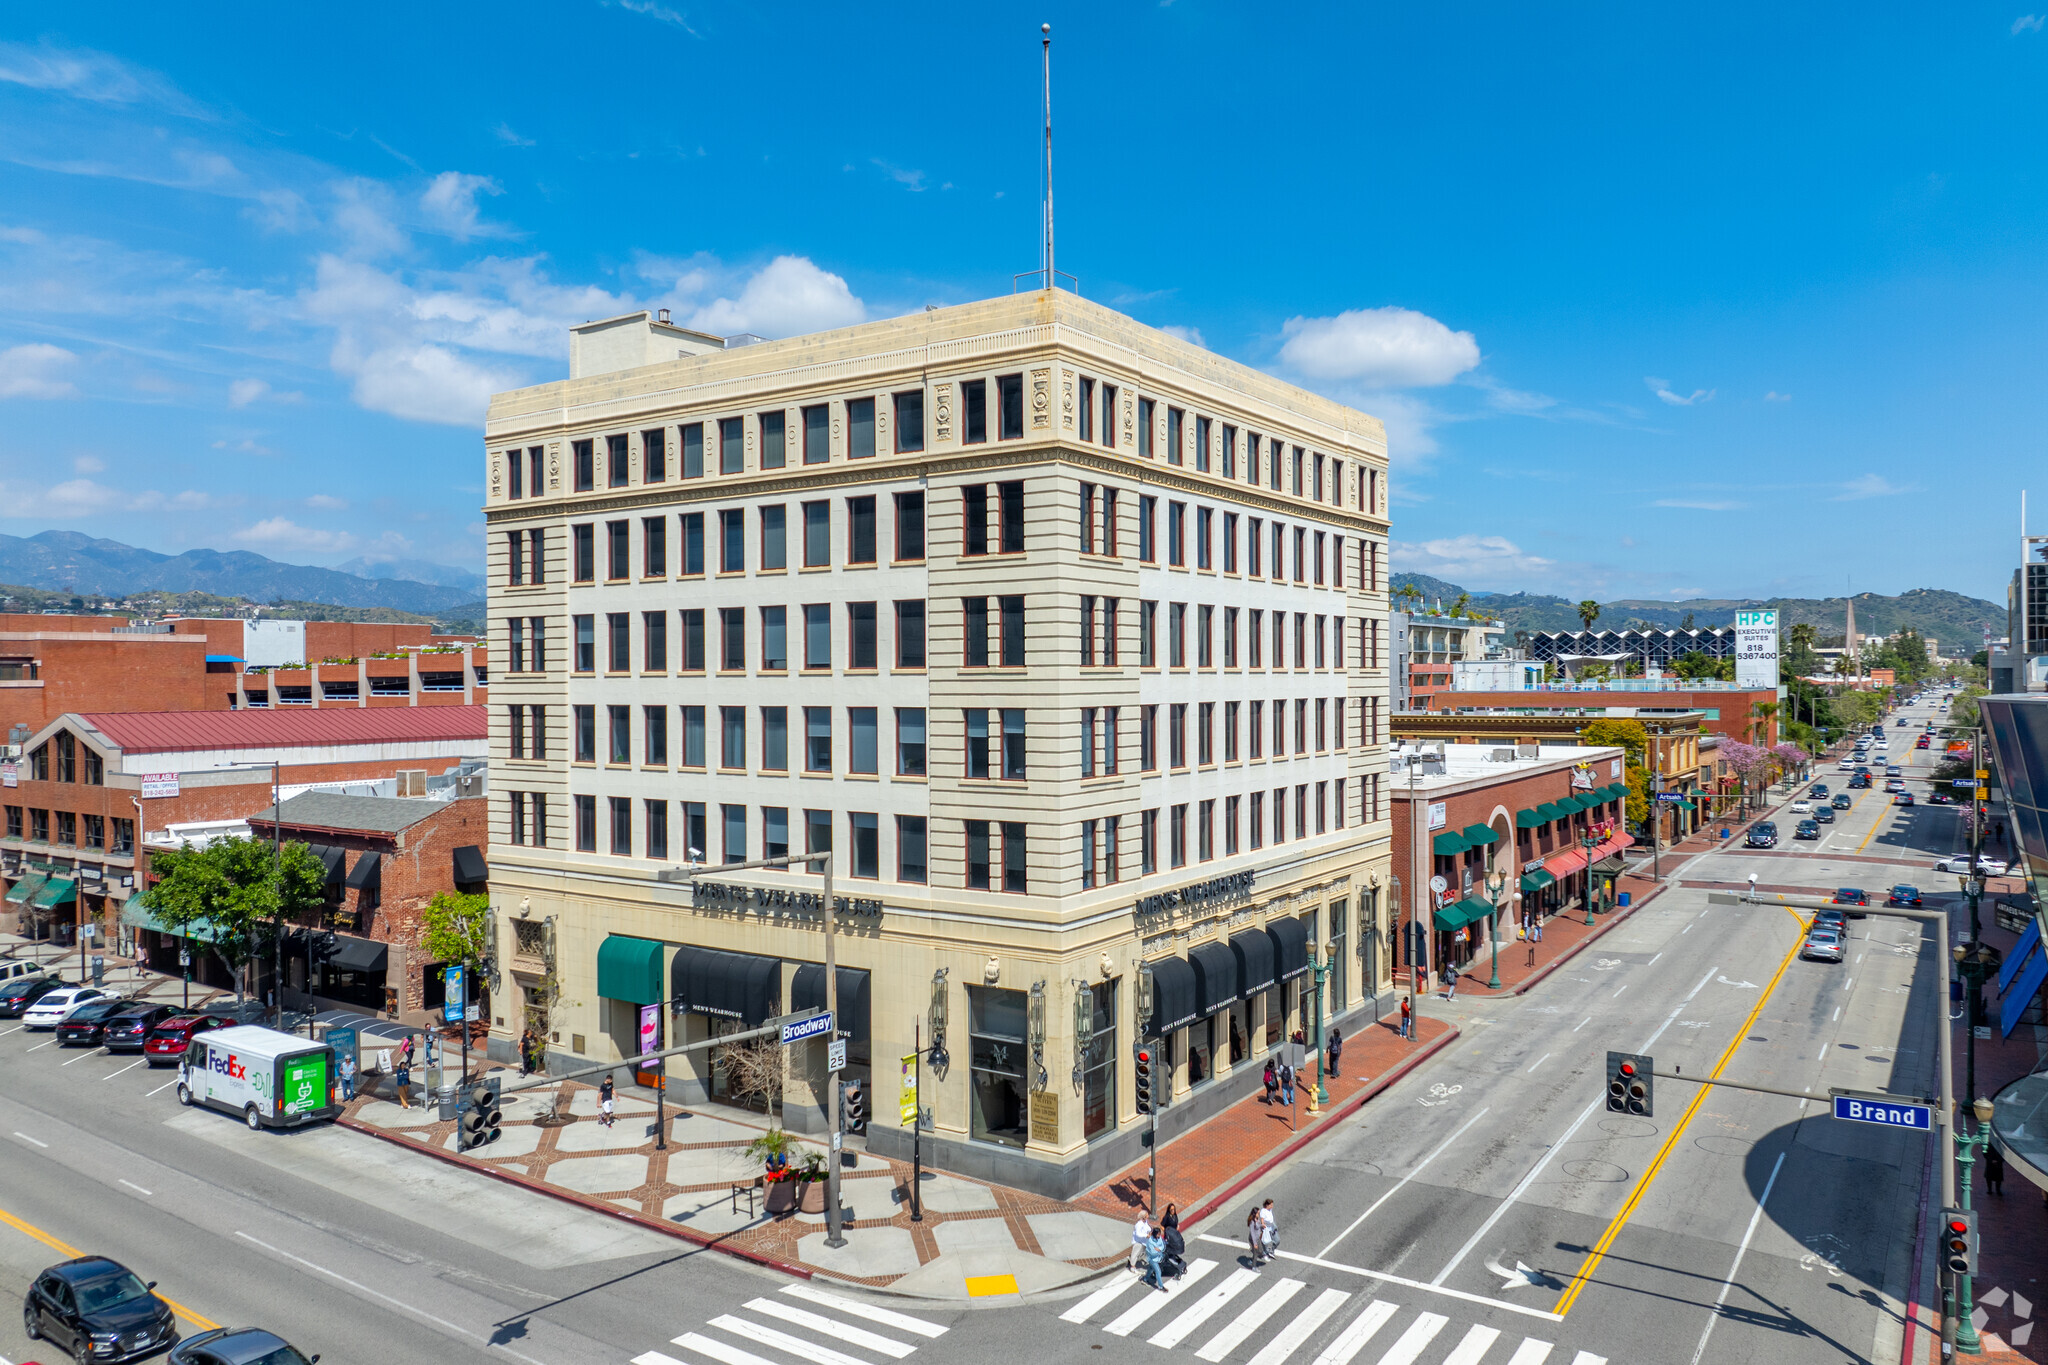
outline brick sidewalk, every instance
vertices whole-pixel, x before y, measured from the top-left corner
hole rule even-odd
[[[1303,1089],[1314,1087],[1312,1065],[1297,1090],[1295,1109],[1265,1105],[1262,1091],[1245,1098],[1164,1145],[1159,1152],[1159,1208],[1171,1203],[1186,1211],[1181,1222],[1188,1227],[1303,1144],[1458,1036],[1457,1029],[1425,1012],[1416,1041],[1402,1040],[1392,1022],[1365,1026],[1345,1037],[1341,1060],[1345,1075],[1326,1080],[1331,1102],[1318,1115],[1310,1115]],[[1077,1199],[1082,1207],[1128,1221],[1149,1204],[1149,1162],[1141,1160]]]
[[[1594,925],[1586,925],[1584,910],[1560,912],[1543,923],[1541,941],[1502,941],[1498,962],[1500,989],[1488,987],[1494,965],[1491,949],[1483,945],[1469,965],[1461,970],[1457,989],[1459,998],[1493,998],[1523,994],[1593,942],[1624,921],[1665,888],[1649,879],[1630,875],[1616,879],[1616,890],[1629,893],[1631,905],[1596,913]]]

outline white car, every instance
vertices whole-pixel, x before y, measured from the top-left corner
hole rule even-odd
[[[46,993],[22,1015],[22,1027],[29,1030],[53,1030],[74,1010],[93,1000],[105,997],[108,992],[92,987],[68,987]]]
[[[1968,874],[1971,866],[1969,854],[1965,852],[1952,855],[1935,864],[1935,870],[1962,875]],[[2008,871],[2008,865],[2004,860],[1980,854],[1977,863],[1979,874],[1986,876],[2002,876]]]
[[[1806,815],[1811,814],[1814,805],[1809,799],[1802,798],[1792,802],[1789,809],[1793,815]]]

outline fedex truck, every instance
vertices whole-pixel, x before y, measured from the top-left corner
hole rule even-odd
[[[337,1065],[333,1049],[324,1043],[259,1026],[235,1026],[196,1035],[181,1061],[177,1095],[183,1105],[203,1105],[239,1115],[252,1130],[300,1125],[312,1120],[332,1118],[339,1114]]]

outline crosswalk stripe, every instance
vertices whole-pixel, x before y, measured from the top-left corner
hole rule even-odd
[[[633,1358],[629,1365],[682,1365],[684,1364],[663,1353],[655,1351],[649,1351]]]
[[[1316,1360],[1313,1365],[1348,1365],[1371,1337],[1399,1310],[1397,1305],[1383,1300],[1373,1300],[1361,1314],[1339,1332]]]
[[[840,1339],[897,1360],[903,1359],[914,1353],[917,1348],[876,1333],[784,1303],[763,1298],[756,1298],[747,1302],[745,1307],[795,1325],[809,1328],[830,1338]]]
[[[1607,1365],[1607,1358],[1603,1356],[1597,1356],[1588,1351],[1580,1350],[1575,1356],[1572,1365]]]
[[[1216,1268],[1217,1262],[1204,1259],[1190,1263],[1184,1276],[1169,1283],[1165,1293],[1150,1292],[1102,1329],[1109,1334],[1127,1336]]]
[[[799,1283],[783,1286],[782,1293],[935,1340],[947,1332],[948,1328],[922,1319]]]
[[[1227,1325],[1196,1353],[1203,1361],[1218,1362],[1244,1342],[1246,1338],[1305,1286],[1300,1280],[1281,1279]]]
[[[672,1339],[673,1343],[690,1349],[727,1365],[774,1365],[774,1363],[732,1345],[691,1332]],[[659,1358],[653,1365],[681,1365],[658,1353],[648,1353]]]
[[[1507,1365],[1542,1365],[1552,1349],[1552,1343],[1542,1341],[1532,1338],[1525,1338],[1520,1346],[1510,1360]]]
[[[1500,1335],[1499,1329],[1482,1325],[1475,1325],[1468,1332],[1461,1342],[1445,1360],[1442,1365],[1478,1365],[1485,1353]]]
[[[859,1359],[746,1320],[729,1315],[722,1315],[711,1320],[709,1325],[781,1350],[815,1365],[866,1365]]]
[[[1449,1319],[1442,1315],[1424,1312],[1415,1320],[1380,1360],[1379,1365],[1412,1365]]]
[[[1083,1323],[1095,1313],[1123,1293],[1133,1283],[1142,1283],[1131,1279],[1127,1271],[1120,1268],[1118,1275],[1102,1288],[1080,1300],[1060,1316],[1060,1320],[1072,1323]]]
[[[1282,1365],[1350,1297],[1349,1292],[1326,1288],[1308,1307],[1289,1321],[1286,1327],[1253,1358],[1249,1365]]]
[[[1169,1349],[1176,1347],[1240,1292],[1258,1279],[1256,1272],[1240,1266],[1222,1283],[1214,1287],[1167,1325],[1149,1339],[1150,1344]]]

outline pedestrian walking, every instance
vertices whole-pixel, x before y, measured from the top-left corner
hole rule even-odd
[[[1333,1079],[1341,1076],[1340,1066],[1342,1047],[1342,1034],[1334,1025],[1330,1030],[1327,1044],[1329,1073]]]
[[[1246,1226],[1248,1251],[1249,1256],[1254,1266],[1263,1264],[1264,1228],[1259,1207],[1255,1205],[1248,1214]]]
[[[402,1108],[410,1108],[409,1089],[410,1084],[412,1049],[411,1039],[407,1038],[398,1050],[394,1060],[394,1082],[399,1102]]]
[[[1180,1231],[1176,1206],[1170,1204],[1162,1217],[1159,1232],[1164,1245],[1164,1254],[1162,1258],[1162,1271],[1166,1278],[1179,1279],[1186,1274],[1185,1243],[1183,1235]]]
[[[521,1076],[530,1076],[533,1071],[533,1056],[537,1040],[533,1030],[529,1027],[522,1034],[519,1045]]]
[[[1144,1269],[1146,1244],[1152,1233],[1152,1228],[1148,1218],[1142,1212],[1134,1222],[1132,1230],[1132,1248],[1128,1264],[1130,1269],[1139,1270]]]
[[[1539,916],[1534,919],[1533,930],[1533,935],[1535,942],[1541,943],[1543,936],[1543,918]]]
[[[340,1063],[340,1081],[343,1101],[352,1100],[357,1066],[353,1047],[343,1051]]]
[[[1295,1105],[1295,1088],[1296,1078],[1294,1069],[1290,1063],[1283,1060],[1280,1065],[1279,1074],[1283,1104],[1291,1108]]]
[[[1144,1283],[1163,1292],[1167,1289],[1162,1278],[1163,1261],[1165,1252],[1164,1239],[1155,1231],[1144,1243],[1145,1265]]]
[[[601,1125],[609,1130],[615,1122],[614,1104],[615,1088],[613,1078],[608,1074],[601,1083],[599,1090],[599,1115]]]
[[[1984,1176],[1987,1188],[1992,1194],[2002,1197],[2002,1185],[2005,1173],[2005,1161],[2000,1151],[1996,1145],[1987,1144],[1984,1150]]]
[[[1270,1198],[1265,1200],[1257,1215],[1260,1227],[1261,1263],[1272,1260],[1278,1249],[1278,1238],[1276,1217],[1274,1211],[1274,1201]]]
[[[1459,974],[1455,964],[1445,967],[1444,976],[1446,984],[1445,1000],[1454,999]]]
[[[1264,1103],[1269,1106],[1274,1103],[1279,1087],[1278,1071],[1275,1059],[1269,1057],[1263,1073]]]
[[[1412,1040],[1414,1036],[1412,1014],[1412,995],[1402,997],[1400,1008],[1400,1036],[1408,1040]]]

